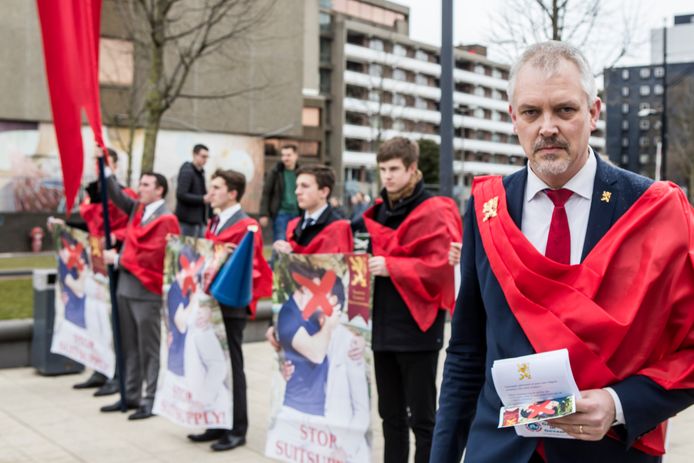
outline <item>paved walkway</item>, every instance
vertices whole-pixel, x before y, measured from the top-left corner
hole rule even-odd
[[[184,437],[189,431],[158,417],[136,422],[129,422],[124,414],[116,413],[105,414],[98,411],[99,407],[113,402],[115,397],[95,398],[91,396],[93,390],[82,391],[72,390],[71,385],[86,378],[87,374],[52,377],[42,377],[29,368],[0,370],[0,463],[40,462],[44,463],[71,462],[167,462],[192,461],[196,463],[230,461],[242,463],[271,461],[263,457],[265,430],[269,409],[270,372],[273,367],[273,354],[265,343],[244,344],[249,390],[250,427],[247,446],[229,452],[213,453],[207,444],[192,444]],[[672,421],[670,440],[670,454],[665,463],[688,463],[694,461],[694,406]],[[372,409],[374,421],[374,462],[382,461],[382,436],[374,402]]]

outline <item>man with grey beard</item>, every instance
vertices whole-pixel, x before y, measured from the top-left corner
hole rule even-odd
[[[529,47],[512,68],[508,86],[509,110],[515,132],[528,159],[527,168],[507,177],[476,178],[464,222],[460,291],[453,317],[430,459],[431,463],[459,462],[465,451],[465,462],[485,463],[660,462],[665,448],[665,421],[694,402],[694,216],[682,191],[672,184],[657,182],[607,164],[588,145],[591,132],[595,129],[602,106],[590,66],[579,50],[563,42],[545,42]],[[498,429],[501,402],[489,371],[496,360],[517,357],[566,348],[581,396],[576,398],[576,413],[550,421],[569,438],[521,437],[513,427]]]

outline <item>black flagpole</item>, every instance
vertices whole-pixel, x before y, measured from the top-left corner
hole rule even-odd
[[[113,344],[115,353],[116,365],[120,394],[120,408],[122,412],[127,412],[127,407],[125,392],[125,372],[121,346],[120,325],[116,294],[115,277],[114,279],[115,271],[113,264],[108,264],[108,269],[109,283],[112,311]],[[105,164],[104,157],[107,153],[102,154],[104,155],[98,157],[99,177],[103,214],[105,245],[105,249],[112,249],[113,245],[111,241],[111,231],[108,207],[108,197],[105,173]]]

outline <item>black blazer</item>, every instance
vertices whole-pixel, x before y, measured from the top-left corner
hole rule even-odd
[[[474,204],[471,198],[464,220],[463,254],[461,261],[461,286],[452,322],[452,334],[447,352],[430,462],[459,462],[465,449],[465,461],[479,463],[527,463],[536,448],[537,439],[519,437],[512,428],[497,429],[500,401],[491,379],[490,370],[494,360],[532,354],[534,350],[511,311],[485,254],[474,214]],[[667,391],[645,376],[633,376],[611,386],[618,395],[624,411],[626,426],[615,427],[623,439],[623,444],[609,437],[597,442],[562,439],[544,439],[546,454],[550,463],[592,462],[597,463],[653,463],[661,460],[630,448],[636,439],[670,417],[694,403],[694,390]],[[651,184],[651,180],[612,166],[598,158],[597,168],[582,260],[607,231],[631,206]],[[527,168],[504,178],[509,213],[520,229],[527,176]],[[603,190],[612,192],[611,202],[600,201]]]

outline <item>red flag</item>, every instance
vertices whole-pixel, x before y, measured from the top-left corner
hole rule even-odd
[[[41,25],[47,78],[55,128],[61,162],[67,210],[69,214],[79,187],[83,169],[83,147],[81,135],[81,110],[84,109],[93,131],[96,143],[103,149],[104,145],[102,135],[98,75],[98,57],[100,29],[101,0],[60,1],[50,0],[37,0],[40,21]]]

